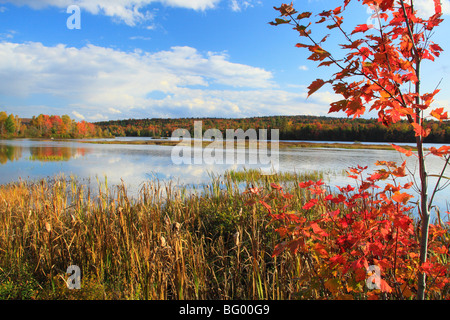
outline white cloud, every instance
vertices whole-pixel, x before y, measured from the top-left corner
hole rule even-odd
[[[195,48],[186,47],[175,47],[170,51],[162,51],[148,57],[151,64],[159,65],[163,65],[169,70],[191,81],[196,82],[195,85],[207,85],[205,78],[210,79],[215,83],[231,86],[240,87],[271,87],[275,84],[271,83],[272,74],[262,69],[246,65],[234,63],[228,61],[229,57],[223,53],[216,53],[210,52],[205,56],[201,55]]]
[[[10,39],[9,40],[14,38],[14,37],[17,32],[18,31],[12,30],[8,30],[8,31],[4,33],[0,33],[0,40],[6,39]]]
[[[69,110],[60,110],[65,113],[73,111],[78,118],[87,120],[102,119],[132,112],[155,112],[174,116],[183,112],[186,116],[192,115],[234,113],[252,114],[251,108],[259,109],[272,108],[277,105],[277,100],[283,101],[282,97],[271,97],[266,102],[264,90],[275,90],[276,86],[272,81],[272,73],[257,67],[231,62],[230,57],[223,53],[202,53],[191,47],[174,47],[169,50],[153,53],[140,51],[127,52],[91,45],[80,48],[68,47],[62,44],[51,47],[35,42],[24,43],[0,42],[0,51],[0,95],[11,97],[29,98],[35,95],[46,96],[48,100],[55,99],[66,102]],[[218,85],[228,88],[222,91],[213,89]],[[153,92],[158,92],[159,99],[152,98]]]
[[[434,0],[415,0],[414,3],[415,10],[417,10],[420,16],[424,17],[428,17],[432,16],[435,12],[435,7]],[[450,13],[450,0],[441,0],[443,14],[445,15],[449,15]]]
[[[150,37],[140,36],[133,36],[128,39],[133,40],[137,40],[148,41],[152,39]]]
[[[232,11],[238,12],[244,9],[244,10],[248,8],[249,7],[253,7],[255,3],[256,4],[261,4],[261,1],[249,0],[230,0],[230,7]]]
[[[72,113],[75,117],[79,119],[84,120],[85,118],[83,115],[76,111],[73,111]]]
[[[130,52],[90,45],[80,48],[76,48],[59,45],[51,47],[35,42],[22,43],[0,42],[0,100],[19,101],[16,106],[9,104],[7,111],[22,114],[36,113],[59,114],[71,114],[80,119],[91,121],[124,118],[171,117],[239,117],[304,114],[327,115],[330,103],[342,99],[326,88],[307,98],[307,86],[291,85],[281,89],[273,82],[272,73],[257,67],[232,62],[230,57],[224,53],[207,52],[203,53],[191,47],[174,47],[169,50],[154,52],[145,52],[141,50]],[[28,109],[24,105],[24,101],[31,101]],[[39,102],[34,101],[34,96],[38,96]],[[333,112],[332,116],[342,115]],[[33,107],[36,103],[41,107]]]
[[[304,71],[308,71],[309,70],[307,66],[303,65],[301,65],[300,67],[299,65],[299,70]]]
[[[83,10],[96,15],[101,14],[118,19],[131,26],[133,26],[140,22],[149,20],[153,18],[153,14],[149,11],[144,9],[149,5],[158,2],[167,6],[183,8],[201,11],[214,8],[221,0],[0,0],[0,3],[11,3],[18,6],[26,5],[34,9],[42,9],[51,6],[65,9],[71,5],[77,5]]]
[[[114,114],[120,114],[121,112],[121,111],[114,108],[108,108],[109,113]]]

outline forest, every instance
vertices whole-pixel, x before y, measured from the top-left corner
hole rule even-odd
[[[46,115],[42,114],[28,118],[21,118],[17,115],[9,114],[3,111],[0,114],[0,137],[3,138],[82,138],[103,137],[107,136],[99,126],[85,121],[76,121],[67,115],[60,116],[56,115]]]
[[[415,134],[406,121],[401,121],[393,124],[388,127],[384,125],[376,119],[357,119],[296,115],[298,116],[274,116],[232,119],[228,118],[211,118],[147,119],[134,119],[100,122],[94,123],[105,132],[117,136],[166,137],[170,137],[172,132],[178,128],[188,129],[193,136],[194,121],[202,121],[202,126],[204,131],[211,128],[219,129],[224,135],[226,129],[279,129],[280,140],[302,140],[325,141],[392,142],[415,142]],[[445,143],[450,141],[450,121],[444,121],[440,122],[431,120],[424,124],[431,129],[431,133],[424,141],[431,143]]]
[[[244,118],[159,118],[116,120],[91,123],[83,120],[78,122],[67,115],[62,116],[41,114],[30,118],[21,118],[17,115],[0,112],[0,138],[83,138],[106,137],[152,137],[156,138],[171,137],[173,131],[179,128],[187,129],[193,135],[194,121],[202,121],[202,127],[203,131],[213,128],[220,130],[225,135],[226,129],[257,129],[279,129],[279,140],[339,141],[366,142],[414,142],[415,134],[406,121],[400,121],[389,126],[384,125],[376,119],[356,119],[299,115],[293,116],[275,116]],[[450,139],[450,121],[438,121],[430,120],[425,122],[425,126],[431,129],[430,135],[426,137],[425,142],[432,143],[448,143]]]

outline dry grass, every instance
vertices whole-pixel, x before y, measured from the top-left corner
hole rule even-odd
[[[303,271],[296,257],[288,254],[272,259],[273,247],[280,240],[269,223],[266,211],[258,206],[246,206],[247,195],[242,193],[242,185],[228,173],[223,176],[215,177],[197,193],[191,193],[189,189],[153,181],[143,184],[137,198],[129,199],[125,184],[109,188],[107,181],[98,184],[98,190],[92,190],[75,179],[60,178],[33,182],[21,182],[0,186],[0,299],[17,299],[293,299],[298,291],[296,280]],[[78,265],[82,271],[81,290],[68,290],[65,280],[69,276],[65,273],[69,265]],[[253,179],[249,174],[248,185],[267,187],[277,176],[266,179]],[[294,182],[290,187],[299,200],[299,208],[304,196]]]

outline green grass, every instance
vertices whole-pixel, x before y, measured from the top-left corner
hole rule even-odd
[[[29,158],[30,161],[43,161],[45,162],[50,161],[48,162],[55,161],[66,161],[70,160],[65,156],[61,155],[31,155]]]

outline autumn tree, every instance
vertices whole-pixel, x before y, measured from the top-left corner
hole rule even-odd
[[[62,128],[62,133],[65,135],[69,135],[72,129],[72,122],[71,118],[67,115],[63,115],[61,118],[63,123]]]
[[[442,6],[439,0],[434,0],[435,10],[434,14],[426,19],[420,16],[412,0],[363,0],[362,5],[377,11],[375,24],[361,24],[350,30],[344,23],[344,16],[351,0],[343,0],[343,5],[334,9],[324,11],[315,16],[310,12],[300,13],[294,9],[293,4],[283,4],[276,9],[282,15],[269,24],[276,25],[290,25],[304,41],[295,46],[309,50],[311,54],[308,59],[317,62],[319,66],[334,66],[338,70],[328,79],[316,79],[309,87],[308,97],[326,84],[331,86],[335,93],[342,96],[341,100],[331,103],[329,112],[343,111],[350,117],[357,118],[369,111],[377,112],[379,121],[388,127],[402,119],[406,119],[415,134],[417,153],[395,146],[397,150],[408,156],[416,156],[418,160],[419,191],[420,197],[419,213],[421,220],[419,265],[424,266],[427,261],[427,256],[431,206],[434,193],[429,197],[428,173],[425,160],[427,155],[424,150],[423,141],[432,131],[424,124],[427,117],[440,121],[447,120],[448,116],[443,107],[433,107],[433,101],[439,91],[438,87],[433,92],[423,93],[421,89],[421,68],[426,60],[434,61],[444,50],[431,40],[432,33],[442,22]],[[324,48],[329,36],[318,37],[313,33],[314,25],[324,23],[328,29],[342,34],[345,42],[340,44],[340,49],[333,52]],[[420,271],[418,277],[418,286],[417,299],[424,299],[426,287],[426,272]],[[449,153],[450,147],[446,146],[439,149],[431,149],[431,154],[444,158],[446,167],[450,159]],[[438,185],[432,190],[439,190]]]
[[[16,131],[16,122],[13,114],[10,114],[5,121],[5,128],[7,133],[10,134],[14,134]]]
[[[2,111],[1,113],[0,111],[0,135],[3,134],[5,122],[8,116],[6,113],[7,112]]]

